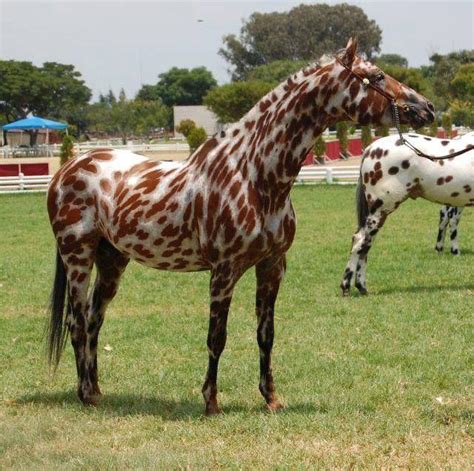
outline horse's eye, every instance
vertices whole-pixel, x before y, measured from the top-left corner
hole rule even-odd
[[[375,82],[379,82],[383,80],[385,78],[384,73],[381,72],[379,73],[375,76]]]

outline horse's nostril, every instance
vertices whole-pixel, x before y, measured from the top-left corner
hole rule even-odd
[[[427,104],[428,108],[433,112],[435,111],[435,109],[432,103],[428,101]]]

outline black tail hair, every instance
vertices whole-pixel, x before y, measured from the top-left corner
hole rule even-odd
[[[62,260],[58,250],[56,256],[56,268],[53,288],[51,294],[50,305],[49,310],[51,315],[47,329],[47,339],[48,355],[49,365],[53,364],[56,367],[59,363],[62,352],[64,349],[67,337],[67,327],[65,321],[66,312],[65,311],[65,306],[67,287],[67,282],[66,271]],[[67,309],[69,309],[69,298],[67,304]]]
[[[369,211],[362,182],[362,178],[359,178],[356,193],[356,202],[358,222],[358,230],[365,226]]]

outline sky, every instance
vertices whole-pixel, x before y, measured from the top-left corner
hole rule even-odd
[[[218,53],[223,37],[228,34],[238,34],[244,20],[254,12],[286,11],[302,3],[323,3],[315,2],[282,0],[258,1],[230,1],[224,0],[202,1],[132,1],[102,0],[94,1],[72,0],[0,0],[0,59],[28,60],[39,66],[46,60],[75,65],[96,97],[111,88],[116,94],[123,86],[128,96],[133,96],[143,83],[157,83],[157,76],[174,66],[189,68],[204,66],[210,69],[220,84],[229,82],[228,65]],[[375,20],[382,30],[382,53],[399,53],[407,58],[410,66],[428,64],[430,55],[436,52],[442,54],[461,49],[474,49],[474,1],[436,1],[430,0],[408,1],[357,1],[345,0],[362,8],[370,19]],[[342,2],[326,1],[331,4]]]

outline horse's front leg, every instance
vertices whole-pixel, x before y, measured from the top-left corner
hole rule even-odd
[[[449,219],[450,230],[451,248],[451,253],[454,255],[460,255],[459,243],[458,238],[458,227],[463,209],[462,207],[453,207]]]
[[[256,265],[256,272],[257,284],[256,295],[257,335],[257,339],[260,351],[260,376],[259,389],[265,400],[269,410],[274,411],[284,407],[276,397],[271,366],[271,358],[274,336],[274,309],[280,285],[284,275],[286,267],[286,260],[285,253],[281,256],[263,260]]]
[[[208,368],[205,381],[202,390],[205,403],[205,415],[214,415],[221,412],[217,399],[217,377],[219,360],[225,346],[227,333],[226,330],[228,313],[232,297],[233,290],[237,279],[232,273],[228,263],[226,263],[213,269],[211,273],[210,290],[210,315],[209,328],[207,342],[209,358],[208,363]]]
[[[449,214],[450,206],[443,206],[440,211],[439,229],[438,231],[437,240],[435,248],[437,252],[442,252],[444,248],[444,243],[446,231],[449,221]]]

